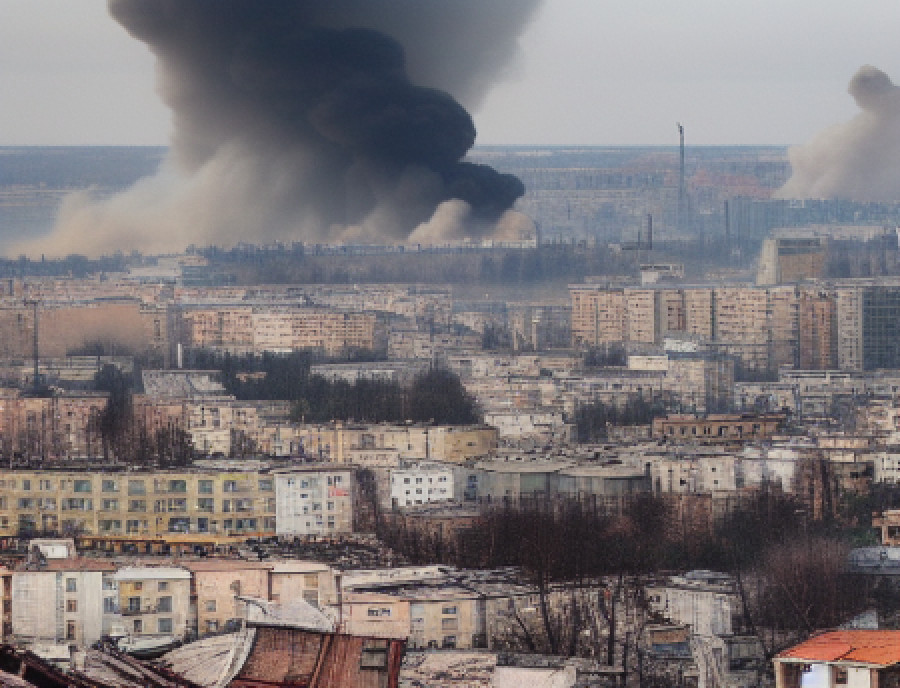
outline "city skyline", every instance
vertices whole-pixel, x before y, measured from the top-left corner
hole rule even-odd
[[[707,4],[694,0],[676,5],[653,1],[637,3],[587,3],[582,0],[544,0],[520,38],[520,58],[489,90],[481,102],[470,103],[481,145],[625,145],[678,143],[674,121],[684,122],[688,141],[696,145],[741,144],[797,144],[807,141],[823,128],[849,120],[858,110],[845,87],[860,65],[872,64],[894,77],[898,72],[889,30],[900,17],[899,7],[880,1],[851,6],[844,4]],[[154,91],[154,59],[143,44],[131,38],[108,14],[105,1],[83,2],[0,0],[0,12],[5,18],[0,29],[0,81],[5,103],[0,118],[0,145],[165,145],[171,132],[170,113]]]

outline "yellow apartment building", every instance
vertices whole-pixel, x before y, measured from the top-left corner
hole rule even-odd
[[[192,536],[204,540],[227,541],[230,537],[270,536],[275,534],[275,494],[273,477],[266,472],[246,471],[223,472],[217,471],[94,472],[40,471],[13,470],[5,472],[0,479],[0,537],[28,533],[52,533],[70,536],[89,536],[97,543],[138,543],[162,539],[190,542]]]

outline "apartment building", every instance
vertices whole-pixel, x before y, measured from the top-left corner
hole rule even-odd
[[[863,317],[862,310],[862,294],[860,288],[852,286],[839,286],[835,291],[836,335],[837,343],[837,362],[839,370],[858,371],[863,371],[862,328]]]
[[[100,451],[100,437],[92,422],[106,406],[107,396],[103,393],[57,393],[48,397],[33,397],[24,395],[20,390],[3,390],[0,394],[0,455],[10,459],[17,456],[37,457],[47,460],[61,460],[99,455]]]
[[[716,297],[714,307],[715,333],[714,337],[719,346],[719,350],[735,356],[748,371],[763,371],[769,368],[769,344],[770,340],[768,316],[769,300],[766,290],[747,287],[727,287],[716,289]]]
[[[327,566],[319,562],[303,560],[284,560],[274,562],[270,565],[269,576],[269,599],[283,605],[288,605],[294,600],[302,600],[314,606],[322,608],[338,603],[339,575]]]
[[[253,471],[187,471],[127,472],[7,471],[0,479],[0,536],[43,532],[93,536],[98,541],[147,542],[174,535],[225,536],[275,535],[275,486],[272,474]]]
[[[118,586],[119,598],[119,610],[126,633],[133,639],[149,636],[172,636],[183,639],[191,629],[190,607],[191,597],[191,573],[185,569],[178,567],[162,567],[137,566],[122,568],[116,571],[113,577]]]
[[[196,615],[191,619],[192,631],[199,636],[211,634],[238,627],[241,621],[246,617],[245,604],[240,598],[245,596],[265,600],[269,598],[269,576],[272,565],[267,563],[228,559],[186,560],[182,566],[191,573],[190,600]]]
[[[11,575],[11,630],[16,642],[29,644],[44,643],[65,643],[86,646],[96,642],[113,629],[119,601],[116,597],[115,565],[109,561],[89,559],[50,559],[37,568],[15,570]]]
[[[625,341],[625,314],[626,304],[624,291],[620,289],[608,289],[593,285],[575,285],[570,287],[572,306],[572,336],[574,346],[595,346],[600,344]]]
[[[389,470],[389,485],[390,489],[386,503],[382,505],[388,508],[395,507],[403,507],[452,500],[454,495],[452,466],[447,465],[424,463],[417,463]]]
[[[353,468],[337,464],[311,464],[306,466],[276,471],[273,474],[275,482],[277,535],[283,537],[318,535],[335,535],[353,532],[353,510],[355,491],[355,477]]]
[[[342,312],[320,308],[307,308],[272,305],[259,306],[247,305],[222,305],[218,306],[183,306],[179,314],[178,337],[184,347],[203,348],[236,354],[259,353],[266,351],[284,352],[306,348],[319,349],[330,355],[336,355],[347,349],[374,349],[376,345],[376,316],[371,313]]]
[[[411,625],[410,608],[410,601],[389,595],[368,592],[362,593],[348,592],[343,598],[340,611],[341,631],[351,634],[393,638],[407,638],[410,634]]]
[[[625,288],[624,293],[624,340],[630,342],[653,343],[659,341],[660,329],[660,320],[658,316],[660,292],[650,289],[633,289]]]
[[[714,287],[655,288],[651,289],[609,288],[599,285],[570,285],[573,344],[578,347],[593,346],[616,342],[640,345],[661,344],[665,335],[678,333],[711,343],[718,352],[734,356],[748,371],[765,371],[783,364],[796,365],[798,341],[798,287],[762,288],[745,285]]]
[[[797,333],[798,331],[798,367],[802,369],[833,369],[838,367],[838,337],[836,301],[832,293],[826,291],[802,290],[799,295]]]
[[[39,353],[41,358],[66,356],[70,351],[95,342],[103,342],[135,352],[147,352],[157,360],[165,355],[167,348],[167,320],[164,307],[145,305],[137,298],[100,298],[97,292],[89,290],[80,300],[72,300],[51,290],[42,297],[35,297],[36,306],[19,302],[15,305],[0,305],[0,358],[30,358],[33,352],[36,311],[39,334]]]

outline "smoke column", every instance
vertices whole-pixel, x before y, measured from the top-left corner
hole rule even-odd
[[[56,254],[138,249],[153,252],[175,251],[190,243],[226,245],[279,240],[392,242],[486,236],[523,225],[522,217],[509,209],[525,190],[518,178],[461,160],[476,140],[473,120],[456,98],[472,108],[515,56],[518,37],[540,0],[143,0],[109,0],[110,14],[134,37],[144,42],[157,58],[158,91],[173,113],[174,129],[169,157],[156,175],[109,199],[99,201],[84,194],[70,197],[63,205],[55,232],[39,246],[29,247]]]
[[[853,119],[825,130],[819,134],[808,144],[792,148],[789,152],[793,175],[775,196],[782,198],[839,198],[858,201],[900,201],[900,90],[885,73],[874,67],[866,65],[860,68],[850,82],[848,90],[861,110]]]

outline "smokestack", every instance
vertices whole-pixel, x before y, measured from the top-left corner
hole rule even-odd
[[[678,200],[676,219],[676,226],[680,231],[683,227],[684,221],[685,199],[685,162],[684,139],[684,127],[680,122],[676,122],[676,126],[679,134],[679,177]]]
[[[647,216],[647,249],[652,251],[653,245],[653,223],[652,214],[648,213]]]
[[[729,205],[729,201],[725,199],[724,204],[724,228],[726,245],[730,245],[730,222]]]
[[[477,137],[473,120],[460,101],[475,106],[518,50],[517,38],[540,0],[454,0],[442,3],[417,0],[323,0],[315,3],[280,0],[109,0],[110,13],[131,35],[147,44],[158,60],[158,90],[173,112],[174,132],[169,156],[156,177],[144,180],[122,194],[102,203],[75,196],[64,205],[57,233],[46,242],[46,249],[63,254],[77,246],[79,253],[113,249],[172,250],[173,245],[231,245],[251,237],[258,243],[301,240],[324,242],[358,241],[392,243],[419,239],[415,229],[423,225],[425,237],[443,240],[489,235],[525,190],[518,178],[463,160]]]

